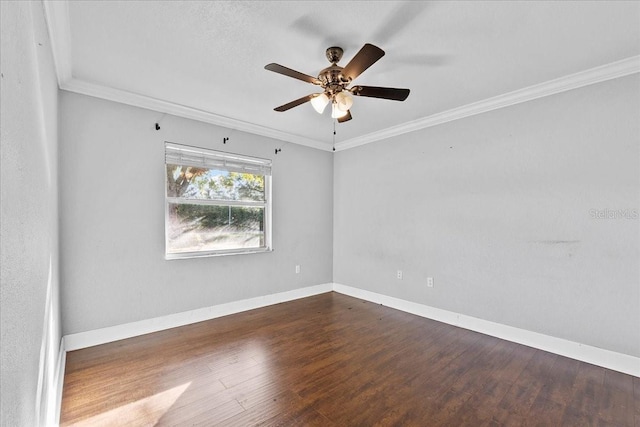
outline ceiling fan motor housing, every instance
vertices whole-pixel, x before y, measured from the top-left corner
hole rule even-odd
[[[326,58],[333,64],[319,72],[318,79],[320,80],[325,91],[329,96],[334,95],[346,89],[350,82],[350,79],[344,77],[342,73],[343,67],[337,65],[343,55],[343,49],[339,47],[336,46],[327,48],[326,53]]]
[[[321,86],[329,93],[334,94],[343,90],[350,82],[349,80],[345,79],[342,73],[343,67],[334,64],[324,69],[319,73],[318,78],[322,84]]]

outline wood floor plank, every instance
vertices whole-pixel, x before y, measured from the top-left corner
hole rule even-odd
[[[521,416],[526,416],[529,412],[543,386],[553,381],[553,374],[551,368],[557,356],[551,353],[538,350],[526,366],[503,399],[500,406],[503,409]]]
[[[605,369],[589,364],[583,362],[579,362],[579,368],[576,376],[571,394],[566,407],[562,422],[562,425],[594,425],[599,418],[600,393],[603,389]]]
[[[464,375],[452,384],[451,389],[462,392],[472,393],[476,390],[488,380],[488,378],[512,358],[511,355],[515,346],[511,343],[499,339],[495,339],[496,345],[489,350],[475,356],[473,361],[469,363],[469,367]]]
[[[206,426],[211,425],[212,420],[216,420],[217,423],[223,421],[245,411],[238,402],[232,400],[212,408],[204,402],[200,402],[192,405],[182,407],[177,410],[168,411],[153,425],[158,426],[183,426],[187,425],[196,426]]]
[[[572,394],[573,386],[577,376],[580,364],[579,361],[574,360],[563,357],[557,357],[551,369],[552,374],[556,372],[563,372],[563,375],[552,375],[546,383],[544,384],[537,397],[539,399],[555,402],[562,406],[566,406]]]
[[[635,426],[640,427],[640,378],[636,377],[633,377],[634,399],[634,414]]]
[[[505,365],[514,359],[512,354],[518,346],[499,339],[497,345],[477,358],[468,371],[453,384],[451,390],[468,394],[472,396],[448,419],[451,425],[466,425],[475,426],[481,423],[489,422],[497,409],[498,404],[509,389],[512,383],[501,378]],[[518,376],[512,374],[513,378]]]
[[[632,426],[640,421],[640,379],[395,310],[332,292],[311,297],[68,353],[61,413],[61,426],[128,425],[180,426],[185,425],[227,426],[444,426],[605,425]]]
[[[633,379],[632,376],[610,370],[606,370],[604,380],[604,387],[602,395],[602,400],[601,409],[599,415],[604,420],[619,425],[634,425],[634,419]]]

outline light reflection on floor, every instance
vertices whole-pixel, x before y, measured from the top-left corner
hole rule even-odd
[[[126,425],[139,425],[140,420],[144,420],[145,425],[155,425],[162,416],[168,411],[191,384],[190,382],[178,386],[110,410],[91,417],[74,424],[74,426],[103,426]]]
[[[129,382],[120,386],[116,385],[95,392],[105,400],[101,402],[94,401],[95,409],[84,418],[75,422],[63,422],[64,426],[167,425],[179,425],[187,421],[208,424],[213,420],[220,422],[239,414],[267,399],[270,403],[276,401],[272,395],[281,392],[281,383],[272,376],[274,357],[268,350],[263,339],[237,337],[229,340],[219,353],[203,353],[200,357],[192,358],[188,362],[173,354],[162,362],[159,371],[154,374],[155,387],[149,383],[149,372],[140,372],[140,378],[136,379],[137,374],[132,374]],[[104,383],[106,378],[114,372],[107,363],[94,367],[99,371],[97,384]],[[135,384],[149,391],[150,395],[143,395],[143,390],[132,391],[130,387]],[[126,402],[127,395],[136,400]],[[179,378],[183,379],[178,384],[172,380]],[[133,365],[140,361],[132,358]],[[160,345],[157,353],[163,353]],[[73,406],[71,397],[68,403]],[[279,339],[284,339],[284,333]]]

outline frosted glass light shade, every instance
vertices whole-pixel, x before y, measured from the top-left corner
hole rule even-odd
[[[333,102],[332,105],[332,112],[331,117],[334,118],[339,118],[343,117],[347,115],[347,111],[345,109],[344,111],[339,108],[337,102]]]
[[[338,109],[345,112],[350,109],[353,104],[353,100],[351,96],[347,93],[343,91],[340,92],[335,95],[335,100],[337,104]]]
[[[329,99],[325,93],[323,93],[319,95],[312,98],[310,102],[315,110],[320,114],[322,114],[325,108],[329,102]]]

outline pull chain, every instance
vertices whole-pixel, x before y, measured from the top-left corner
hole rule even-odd
[[[336,151],[335,148],[336,129],[336,119],[334,119],[333,124],[333,149],[334,153]]]

